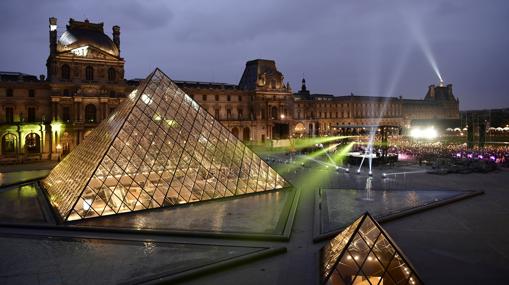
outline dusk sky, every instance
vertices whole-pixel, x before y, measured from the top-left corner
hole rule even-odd
[[[16,71],[38,75],[46,73],[45,62],[49,52],[48,17],[57,16],[59,36],[64,30],[69,18],[105,23],[105,33],[111,36],[111,27],[118,24],[121,28],[121,52],[126,61],[126,78],[144,77],[158,66],[174,80],[213,81],[238,84],[246,61],[258,58],[273,59],[295,91],[299,89],[303,73],[312,92],[339,95],[355,94],[381,96],[402,96],[406,98],[424,98],[428,85],[439,83],[431,62],[433,57],[446,83],[453,84],[454,94],[460,98],[460,110],[509,107],[509,0],[428,0],[424,1],[400,0],[345,0],[323,1],[317,0],[197,1],[63,1],[37,1],[1,0],[0,30],[2,42],[0,46],[0,71]]]

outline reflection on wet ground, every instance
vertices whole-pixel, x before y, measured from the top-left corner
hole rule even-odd
[[[75,225],[82,226],[87,226],[115,228],[148,229],[152,230],[222,232],[276,234],[282,234],[287,217],[287,210],[292,202],[295,192],[290,190],[277,191],[226,199],[208,201],[189,205],[164,208],[113,216],[107,216],[95,219],[84,220]]]
[[[37,238],[5,235],[0,237],[0,251],[2,255],[0,262],[0,284],[116,284],[124,282],[137,283],[160,276],[169,275],[263,250],[265,248],[169,243],[145,241],[125,241],[98,239],[64,238],[53,237],[43,238]]]
[[[6,172],[0,172],[0,187],[18,183],[20,183],[36,179],[40,179],[45,177],[49,174],[50,170],[31,170],[29,171]]]
[[[371,189],[366,190],[344,189],[322,189],[320,218],[321,222],[321,233],[324,233],[341,229],[347,226],[360,215],[367,211],[375,217],[381,217],[407,210],[420,207],[447,199],[454,198],[465,194],[465,191],[459,191],[413,190],[403,191],[399,190],[379,191]]]
[[[39,188],[33,183],[28,183],[20,185],[7,187],[0,189],[0,223],[47,223],[52,221],[48,208],[47,203],[42,195]]]

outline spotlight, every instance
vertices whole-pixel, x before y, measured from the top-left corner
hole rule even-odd
[[[373,175],[372,171],[369,171],[368,174],[369,176],[373,176]]]
[[[382,175],[383,178],[386,178],[387,176],[386,172],[385,174],[384,172]]]
[[[348,169],[347,167],[345,170],[346,173],[349,173],[350,171],[349,167]]]
[[[340,167],[338,166],[336,166],[336,171],[339,171],[340,169]]]
[[[357,174],[360,174],[360,169],[358,169],[357,172]]]

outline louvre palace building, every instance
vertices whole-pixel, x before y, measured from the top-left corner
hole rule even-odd
[[[140,80],[129,80],[124,77],[124,59],[121,54],[120,26],[113,26],[111,37],[105,33],[103,23],[94,23],[70,19],[64,32],[57,35],[57,18],[49,18],[49,55],[47,61],[47,75],[36,76],[14,71],[0,71],[0,162],[4,163],[46,159],[59,159],[67,154],[87,137],[88,133],[109,116],[128,94],[140,84]],[[360,96],[352,94],[344,96],[310,93],[303,78],[300,90],[293,91],[289,83],[285,83],[283,73],[278,70],[274,60],[256,59],[247,62],[238,84],[189,81],[175,81],[179,87],[226,127],[239,139],[253,143],[263,143],[296,137],[334,135],[349,132],[348,126],[367,126],[379,124],[400,127],[403,131],[415,122],[434,120],[457,120],[459,116],[459,100],[452,94],[452,85],[431,85],[422,100],[393,97]]]

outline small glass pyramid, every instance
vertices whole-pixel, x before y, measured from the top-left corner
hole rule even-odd
[[[157,68],[137,89],[133,91],[108,119],[104,120],[88,135],[86,139],[59,163],[42,182],[52,204],[57,210],[63,220],[68,221],[181,204],[283,188],[289,186],[284,179],[239,140],[226,128],[173,83],[164,73]]]
[[[415,270],[405,258],[389,236],[373,218],[367,213],[366,213],[349,226],[322,248],[320,254],[321,284],[340,285],[394,285],[398,284],[418,285],[423,284]]]

